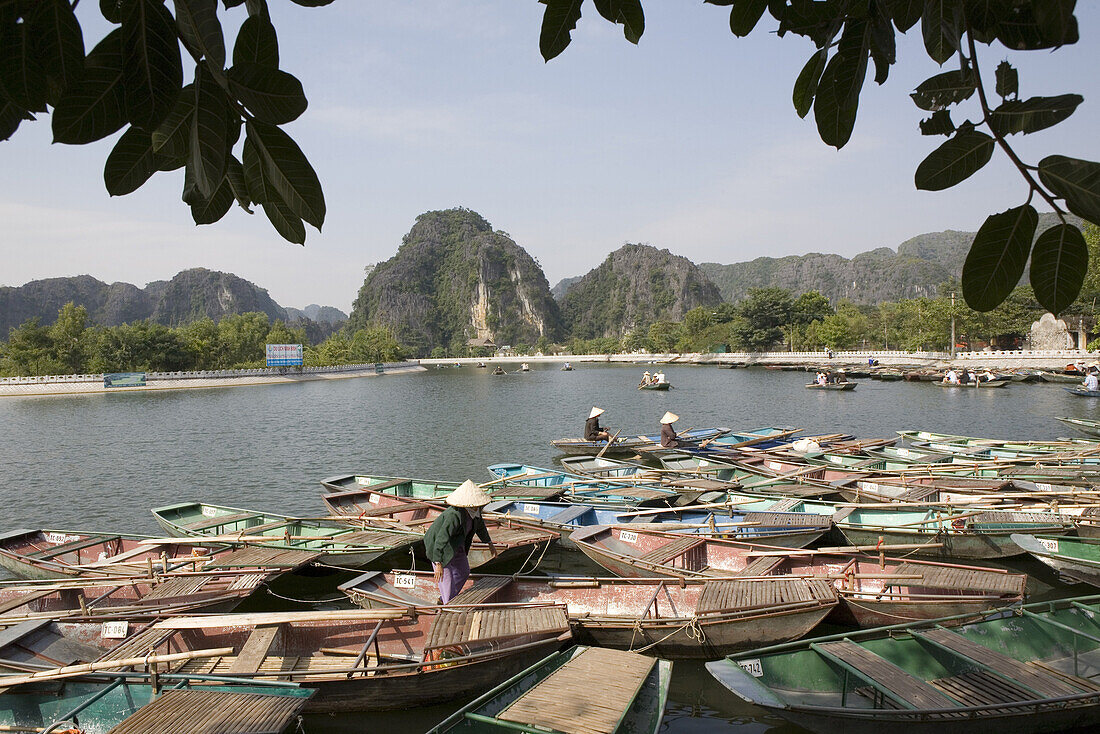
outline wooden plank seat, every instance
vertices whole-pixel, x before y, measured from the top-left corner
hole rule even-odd
[[[410,486],[413,480],[405,478],[399,478],[379,483],[371,484],[357,484],[357,488],[363,490],[367,490],[375,492],[382,492],[396,496],[402,496],[395,492],[387,492],[385,491],[399,486],[409,484]]]
[[[254,512],[242,512],[210,517],[205,517],[201,520],[190,523],[182,524],[182,527],[192,531],[202,531],[211,527],[236,522],[242,521],[260,516]]]
[[[914,638],[931,643],[940,649],[962,658],[976,663],[983,668],[1015,684],[1035,692],[1041,697],[1058,697],[1075,695],[1084,691],[1092,690],[1091,686],[1071,684],[1068,680],[1055,678],[1041,670],[992,649],[950,630],[939,628],[920,632],[913,632]]]
[[[1026,580],[1022,575],[972,569],[956,568],[944,566],[931,566],[909,563],[904,563],[894,572],[899,576],[918,575],[920,579],[899,580],[894,584],[905,586],[919,586],[958,591],[971,591],[977,593],[1023,593]]]
[[[485,603],[513,581],[511,576],[487,576],[476,579],[470,587],[462,591],[447,603],[451,605],[472,605]]]
[[[262,664],[269,654],[270,650],[283,626],[279,624],[263,625],[255,627],[239,651],[229,668],[229,675],[241,677],[253,675],[258,672]]]
[[[570,630],[568,621],[563,607],[524,607],[458,611],[444,610],[438,614],[430,630],[426,649],[430,649],[479,641],[496,640],[533,634],[545,636]]]
[[[518,526],[509,526],[502,524],[490,524],[489,532],[495,546],[504,548],[514,545],[522,545],[544,540],[554,531]],[[485,545],[475,536],[474,545]]]
[[[98,658],[97,662],[123,659],[143,656],[149,653],[174,634],[176,630],[170,629],[164,629],[153,626],[148,628],[129,638],[124,640],[112,649]]]
[[[951,697],[970,705],[983,705],[1007,703],[1035,699],[1034,694],[1021,686],[1014,684],[988,672],[979,670],[945,678],[928,681],[933,686]]]
[[[744,521],[763,527],[775,526],[790,527],[827,527],[831,525],[832,521],[831,517],[826,515],[817,515],[802,513],[769,512],[749,512],[744,514]]]
[[[91,538],[85,538],[38,551],[26,554],[28,558],[33,558],[39,560],[48,560],[67,553],[76,551],[102,544],[119,541],[120,536],[95,536]]]
[[[530,473],[518,474],[502,479],[502,483],[523,483],[561,476],[559,472],[543,472],[539,473]]]
[[[968,520],[973,524],[1006,524],[1029,523],[1050,526],[1063,524],[1063,520],[1056,516],[1044,513],[1024,512],[986,511]]]
[[[207,569],[223,569],[240,568],[294,569],[311,562],[320,556],[320,552],[307,550],[285,549],[260,546],[245,546],[218,557],[207,565]]]
[[[792,510],[802,501],[797,498],[784,498],[767,507],[767,512],[784,512]]]
[[[306,698],[188,689],[167,691],[110,730],[109,734],[163,734],[167,732],[187,732],[191,734],[252,734],[284,731],[305,704]]]
[[[696,536],[678,538],[655,549],[638,557],[640,560],[655,564],[663,564],[686,553],[696,546],[705,542],[705,538]]]
[[[919,502],[939,493],[939,487],[932,485],[925,485],[912,488],[896,496],[896,500],[900,502]]]
[[[418,536],[392,532],[385,530],[357,530],[349,533],[333,536],[331,540],[336,543],[350,546],[391,548],[406,545],[416,540]]]
[[[870,683],[876,689],[893,698],[908,709],[943,709],[957,707],[958,703],[930,684],[912,675],[880,656],[848,640],[824,643],[811,643],[810,647],[827,659]]]
[[[186,576],[182,577],[174,577],[155,585],[151,591],[136,603],[147,603],[171,597],[185,596],[199,592],[211,578],[207,576]]]
[[[764,556],[751,561],[744,569],[736,574],[738,576],[764,576],[769,575],[778,567],[784,563],[787,559],[782,556]]]
[[[836,592],[826,579],[790,579],[777,577],[773,579],[708,581],[697,603],[697,612],[735,611],[800,604],[810,605],[836,603]]]
[[[565,525],[569,523],[588,512],[590,507],[583,505],[569,505],[567,508],[556,513],[548,518],[547,522]]]
[[[629,652],[593,647],[584,651],[563,665],[519,697],[498,714],[497,718],[531,727],[558,731],[567,734],[610,734],[614,732],[656,663],[656,659]]]
[[[504,496],[514,497],[515,496],[520,496],[527,499],[548,499],[560,494],[564,491],[564,487],[551,485],[545,486],[524,486],[522,492],[517,492],[515,487],[509,485],[505,483],[501,486],[493,487],[489,493],[491,497]]]

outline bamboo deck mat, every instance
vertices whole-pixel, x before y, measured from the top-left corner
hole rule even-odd
[[[190,734],[278,734],[288,726],[307,701],[305,697],[295,697],[193,690],[169,690],[110,730],[109,734],[164,734],[168,732],[186,732]]]
[[[838,660],[863,674],[897,698],[918,709],[944,709],[956,707],[957,703],[942,692],[883,658],[849,641],[839,641],[815,645],[814,649],[828,657]]]
[[[832,522],[831,516],[801,513],[781,512],[767,511],[769,512],[749,512],[744,515],[744,521],[756,523],[762,527],[830,527]]]
[[[322,553],[315,551],[282,549],[262,546],[246,546],[214,559],[206,568],[210,569],[227,568],[245,568],[256,567],[282,569],[293,569],[309,563],[319,557]]]
[[[895,572],[898,576],[921,575],[922,579],[898,580],[895,585],[922,586],[963,591],[1023,594],[1026,580],[1022,575],[972,569],[955,568],[907,563],[903,563]]]
[[[696,546],[705,542],[704,537],[691,535],[673,540],[649,552],[639,556],[639,560],[657,564],[665,563],[687,552]]]
[[[531,634],[549,635],[570,630],[566,613],[562,607],[535,607],[531,608],[508,608],[465,611],[443,611],[439,613],[430,631],[427,647],[435,648],[483,640],[499,639]]]
[[[477,579],[469,588],[462,591],[450,600],[449,605],[471,605],[484,603],[513,581],[511,576],[488,576]]]
[[[537,684],[501,712],[496,718],[525,725],[548,728],[569,734],[612,734],[635,698],[657,660],[634,653],[601,648],[588,648]]]
[[[786,579],[779,577],[775,579],[708,581],[700,597],[697,607],[697,612],[707,612],[748,609],[804,603],[824,603],[837,601],[836,593],[829,581],[821,579]]]

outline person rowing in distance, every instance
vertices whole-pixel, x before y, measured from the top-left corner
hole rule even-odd
[[[1095,367],[1090,367],[1087,375],[1082,384],[1085,390],[1093,392],[1100,391],[1100,378],[1098,378],[1098,369]]]
[[[946,372],[942,382],[948,384],[953,384],[955,385],[960,384],[959,374],[952,368]]]
[[[599,416],[606,412],[602,409],[594,406],[591,411],[589,416],[585,423],[584,436],[584,441],[606,441],[610,442],[611,436],[609,432],[599,424]]]
[[[643,374],[640,382],[639,387],[644,387],[650,385],[650,373],[647,369]]]

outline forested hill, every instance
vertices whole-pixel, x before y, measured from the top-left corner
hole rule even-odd
[[[577,338],[619,337],[639,326],[645,326],[655,321],[680,321],[686,312],[698,306],[715,307],[722,299],[718,289],[697,266],[688,259],[648,245],[628,244],[609,255],[603,263],[570,287],[562,302],[563,319],[570,334]]]
[[[398,341],[420,355],[427,355],[434,349],[447,349],[456,354],[472,339],[488,340],[498,345],[533,345],[541,339],[552,341],[560,336],[560,315],[543,272],[533,258],[504,232],[494,231],[489,222],[471,210],[460,208],[422,213],[405,237],[395,256],[375,267],[367,277],[355,301],[349,323],[353,330],[379,324],[391,328]]]
[[[0,287],[0,339],[6,339],[10,330],[37,316],[42,325],[53,324],[62,306],[69,302],[87,309],[89,323],[104,326],[115,326],[147,319],[168,326],[179,326],[207,317],[216,321],[227,315],[262,311],[270,320],[299,321],[270,297],[266,290],[233,274],[196,268],[183,271],[168,281],[154,281],[143,288],[120,282],[109,284],[87,275],[33,281],[19,287]],[[331,331],[330,325],[322,325],[321,334]]]
[[[838,255],[814,253],[778,258],[761,257],[751,261],[731,264],[703,263],[699,266],[719,288],[725,301],[735,301],[743,299],[750,288],[778,286],[797,294],[817,290],[834,302],[845,299],[861,304],[875,304],[879,302],[936,295],[939,286],[950,279],[958,279],[975,232],[947,231],[920,234],[900,244],[895,251],[885,247],[858,254],[850,259]],[[1037,235],[1058,221],[1053,213],[1043,213],[1040,217]],[[1068,217],[1071,222],[1080,225],[1078,217]]]

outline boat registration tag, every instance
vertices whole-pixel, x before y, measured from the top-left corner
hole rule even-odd
[[[522,512],[525,514],[538,515],[539,511],[539,506],[535,504],[526,504],[526,503],[522,505]]]
[[[123,639],[127,637],[128,633],[128,621],[110,621],[108,622],[103,622],[101,628],[101,636],[106,639]]]
[[[47,532],[44,535],[46,541],[52,544],[59,545],[80,540],[80,536],[54,532]]]
[[[356,477],[356,482],[361,486],[370,486],[372,480],[368,477],[364,477],[360,476],[361,477]]]
[[[416,577],[411,574],[395,574],[394,581],[394,586],[398,588],[415,588],[416,582]]]
[[[763,675],[762,667],[760,659],[752,659],[750,660],[738,661],[738,665],[749,674],[755,677],[762,677]]]
[[[1041,491],[1048,492],[1052,490],[1052,485],[1048,483],[1036,483],[1036,487]]]
[[[632,531],[624,531],[626,530],[620,532],[620,540],[624,542],[632,543],[636,542],[637,538],[637,533]]]
[[[203,506],[201,509],[202,516],[207,517],[214,517],[218,514],[216,508],[208,506]]]
[[[857,482],[857,486],[861,489],[871,492],[877,492],[879,489],[879,484],[872,482]]]
[[[372,493],[368,499],[370,503],[374,504],[378,504],[380,501],[380,496],[376,493]]]
[[[904,457],[908,457],[911,453],[909,449],[905,448],[898,448],[896,451],[897,455]]]
[[[1036,538],[1037,541],[1042,548],[1050,552],[1059,553],[1059,544],[1057,540],[1052,539]]]
[[[778,471],[782,470],[782,464],[778,462],[771,461],[766,462],[767,467],[773,470]]]

